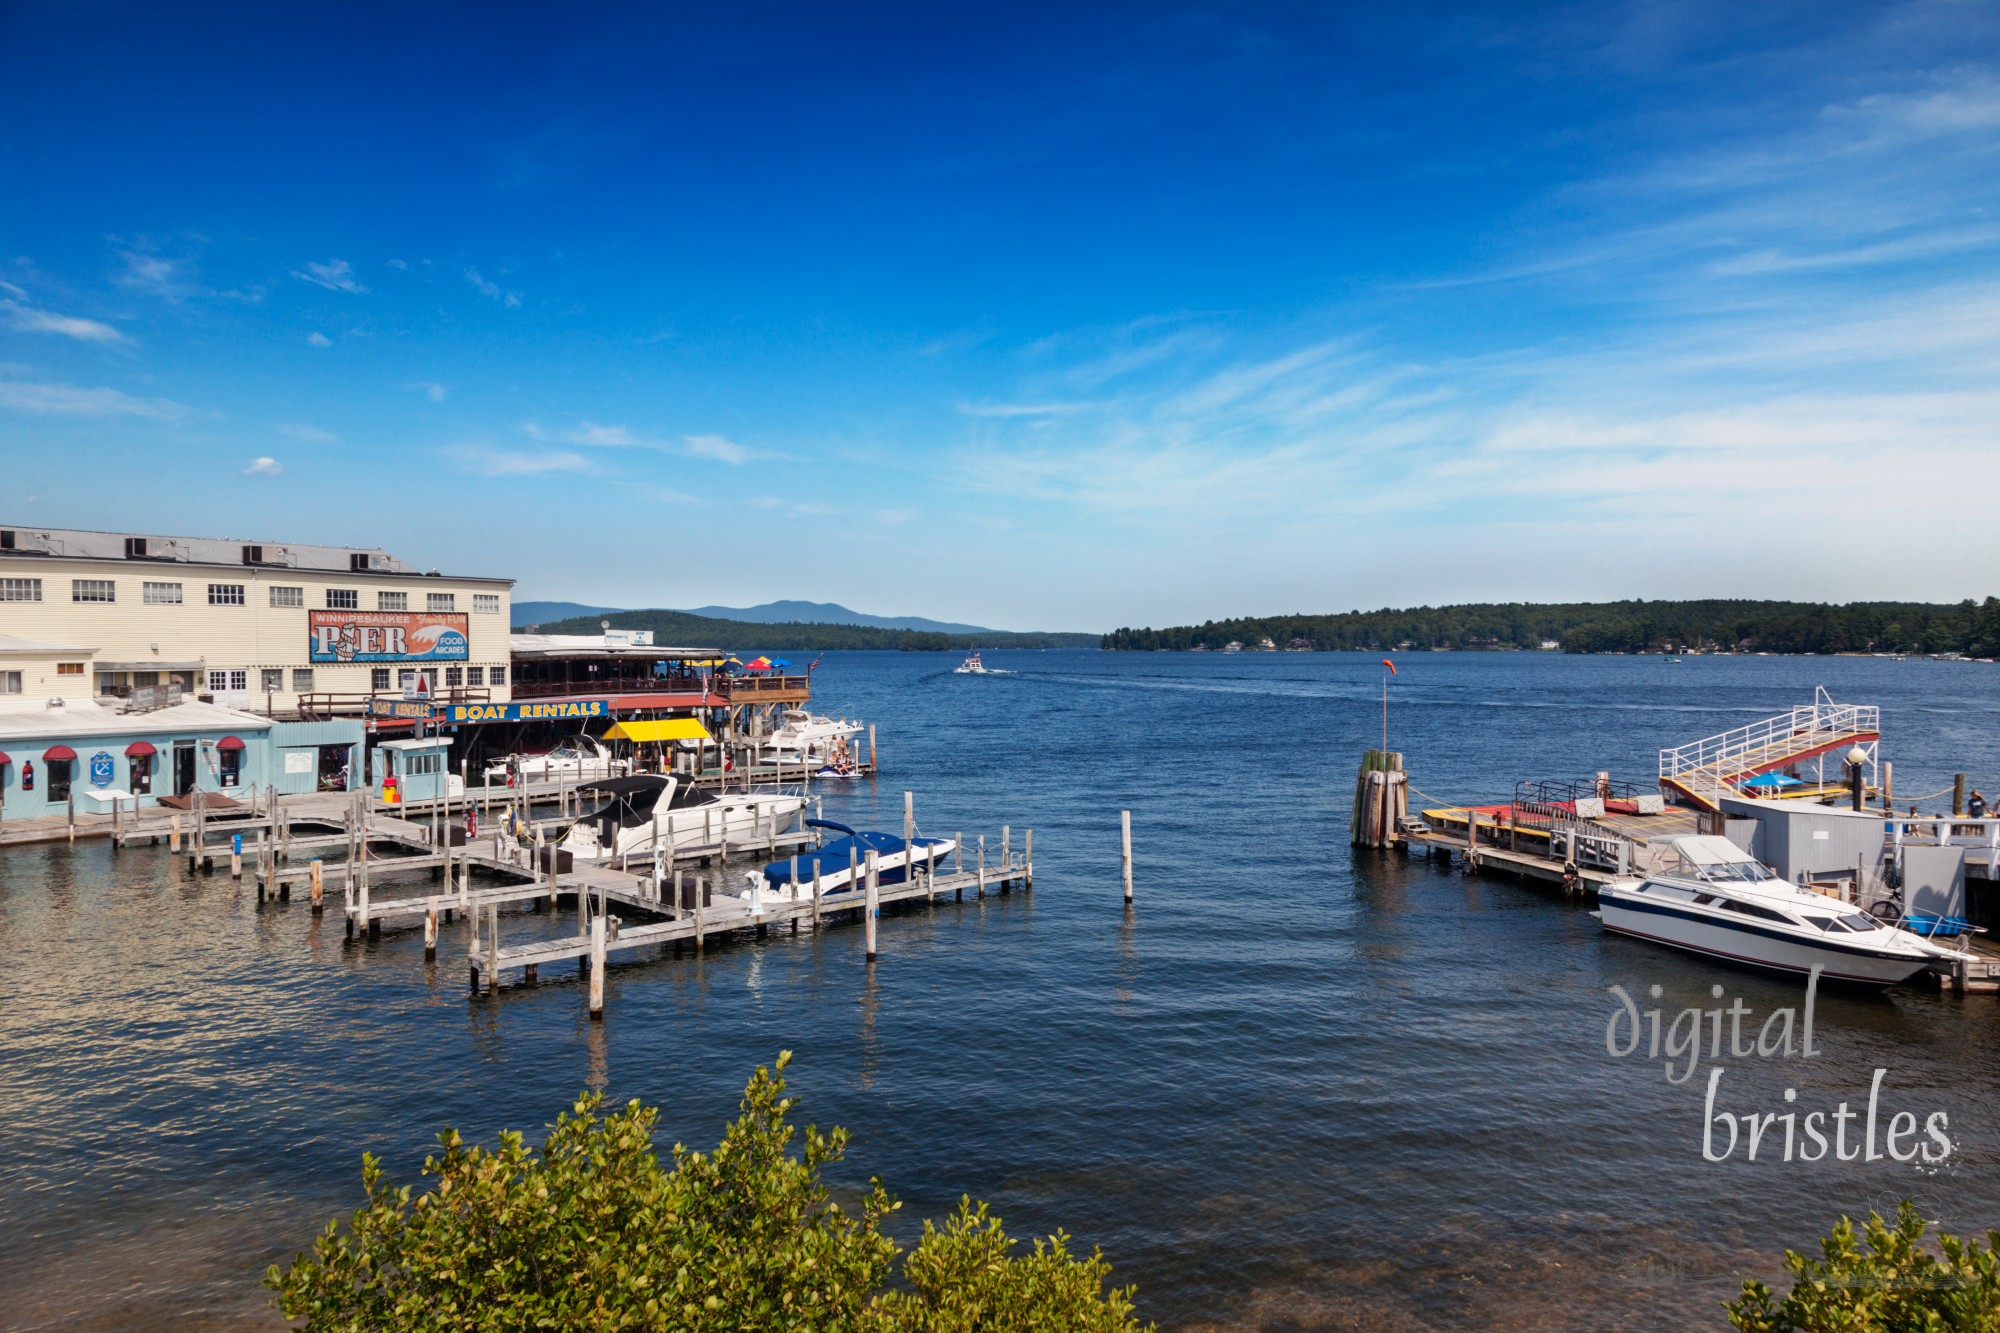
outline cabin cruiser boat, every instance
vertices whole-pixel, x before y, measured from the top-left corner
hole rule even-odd
[[[960,666],[955,669],[955,674],[987,674],[987,670],[984,666],[978,649],[969,652],[967,656]]]
[[[511,767],[523,782],[552,781],[574,781],[618,777],[630,771],[630,762],[614,758],[603,743],[587,735],[580,734],[545,753],[515,756],[487,766],[484,772],[488,785],[507,782]]]
[[[1792,886],[1726,838],[1709,835],[1688,835],[1654,841],[1669,851],[1668,866],[1641,879],[1620,879],[1599,886],[1597,914],[1604,928],[1717,959],[1780,972],[1806,974],[1817,966],[1825,979],[1875,986],[1895,985],[1954,953],[1836,899]]]
[[[865,728],[863,724],[811,713],[801,707],[784,710],[781,726],[759,744],[780,764],[792,764],[832,761],[837,747],[836,742],[844,742],[860,734]]]
[[[868,853],[877,854],[878,884],[904,883],[913,859],[919,868],[941,865],[957,846],[955,839],[918,837],[908,842],[899,836],[880,832],[858,832],[850,827],[830,821],[808,820],[806,825],[835,831],[844,835],[796,858],[797,881],[792,880],[794,862],[791,858],[766,864],[761,874],[763,892],[782,897],[791,896],[795,882],[800,895],[808,896],[817,871],[822,898],[863,890],[865,886]]]
[[[701,789],[674,775],[633,775],[586,783],[578,788],[578,795],[594,805],[565,831],[555,845],[582,860],[605,862],[625,856],[652,857],[656,850],[715,846],[723,841],[761,840],[787,828],[807,804],[804,795],[786,792],[718,792]]]

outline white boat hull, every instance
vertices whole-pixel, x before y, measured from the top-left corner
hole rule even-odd
[[[755,793],[733,793],[720,796],[716,802],[695,808],[660,812],[654,821],[617,831],[609,846],[600,839],[598,823],[587,818],[573,826],[558,845],[580,859],[602,862],[625,856],[652,857],[656,851],[670,848],[677,851],[716,846],[725,841],[736,844],[765,843],[775,834],[790,830],[807,803],[803,796]]]
[[[1929,956],[1826,941],[1821,942],[1750,922],[1740,925],[1708,921],[1674,906],[1631,901],[1608,887],[1599,893],[1599,916],[1604,929],[1724,961],[1792,974],[1807,974],[1817,966],[1826,979],[1884,987],[1902,982],[1929,966]]]

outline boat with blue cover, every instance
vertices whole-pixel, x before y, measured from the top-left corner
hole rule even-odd
[[[879,882],[886,884],[902,883],[906,877],[913,854],[917,866],[934,866],[943,862],[958,846],[953,838],[918,837],[910,842],[895,834],[858,830],[832,821],[807,820],[807,826],[831,830],[844,835],[797,857],[797,887],[808,894],[817,871],[822,897],[857,890],[864,884],[868,853],[877,853]],[[768,891],[789,896],[793,883],[793,859],[768,863],[761,872]]]

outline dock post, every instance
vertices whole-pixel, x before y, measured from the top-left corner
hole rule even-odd
[[[489,995],[498,993],[498,902],[489,905],[487,949],[486,990]]]
[[[812,892],[812,902],[811,917],[813,929],[816,935],[820,929],[820,908],[822,889],[821,867],[817,859],[814,864],[814,874]]]
[[[1032,828],[1026,828],[1024,832],[1024,845],[1023,886],[1025,892],[1032,893],[1033,843]]]
[[[1010,873],[1012,869],[1011,856],[1011,827],[1003,824],[1001,832],[1001,851],[1000,874],[997,887],[1000,895],[1005,896],[1010,893]]]
[[[704,950],[704,935],[702,911],[702,902],[704,894],[704,884],[701,876],[695,876],[693,904],[696,952],[699,956]]]
[[[683,885],[683,872],[677,868],[673,871],[673,896],[672,909],[670,916],[678,918],[684,909],[689,906],[686,900]]]
[[[935,904],[935,892],[936,846],[933,842],[925,847],[925,876],[927,900],[927,904]]]
[[[370,920],[370,898],[369,885],[364,862],[364,870],[359,883],[356,918],[361,926],[373,929],[373,924]]]
[[[590,975],[588,996],[589,1018],[595,1022],[603,1019],[606,952],[606,917],[599,915],[592,920],[590,931]]]
[[[73,788],[67,798],[67,828],[69,844],[73,847],[75,839],[75,798]]]
[[[177,811],[172,814],[170,822],[170,852],[176,856],[180,852],[182,839],[182,822],[180,813]]]
[[[866,961],[871,964],[877,959],[877,919],[879,904],[879,854],[871,849],[867,856],[865,906],[865,945]]]
[[[1133,900],[1131,817],[1129,809],[1121,812],[1121,860],[1124,902],[1129,906]]]
[[[1952,813],[1954,817],[1962,816],[1965,808],[1964,804],[1966,781],[1966,774],[1957,772],[1954,776],[1952,791]]]
[[[323,874],[323,861],[319,858],[314,858],[310,863],[310,885],[311,913],[316,916],[322,914],[324,893]]]
[[[438,899],[436,895],[431,895],[428,901],[424,924],[424,957],[426,962],[434,962],[436,957],[438,930]]]
[[[903,794],[904,807],[903,814],[903,837],[907,845],[915,838],[915,828],[913,804],[913,792],[906,790]]]
[[[879,774],[879,759],[876,738],[876,725],[872,723],[868,727],[869,735],[869,768],[871,773]]]
[[[985,895],[986,877],[986,868],[984,835],[980,834],[978,838],[977,847],[977,898],[983,900]]]
[[[796,851],[790,856],[788,891],[791,907],[789,918],[791,933],[798,934],[798,917],[796,912],[799,884],[798,856]]]
[[[230,873],[232,878],[239,880],[242,876],[242,833],[233,833],[231,838]]]
[[[964,840],[962,832],[954,832],[953,836],[954,844],[954,874],[963,874],[963,854]]]

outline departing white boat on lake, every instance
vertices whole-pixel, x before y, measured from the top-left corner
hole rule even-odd
[[[524,782],[558,781],[577,781],[618,777],[630,771],[629,761],[615,758],[603,743],[587,735],[581,734],[544,753],[512,756],[487,766],[484,773],[488,785],[505,784],[512,771]]]
[[[739,843],[764,840],[787,829],[807,804],[803,794],[777,791],[709,791],[694,786],[675,775],[633,775],[587,783],[578,789],[578,796],[592,807],[565,831],[555,845],[582,860],[605,862],[624,856],[650,857],[659,850],[714,846],[725,840]]]
[[[1785,973],[1806,974],[1818,967],[1826,979],[1876,986],[1895,985],[1954,953],[1836,899],[1794,887],[1726,838],[1709,835],[1686,835],[1654,842],[1668,851],[1668,867],[1638,879],[1613,880],[1598,887],[1598,916],[1605,929],[1720,960]]]
[[[955,674],[988,674],[987,669],[984,665],[979,650],[974,650],[969,652],[967,656],[959,667],[955,668]]]

